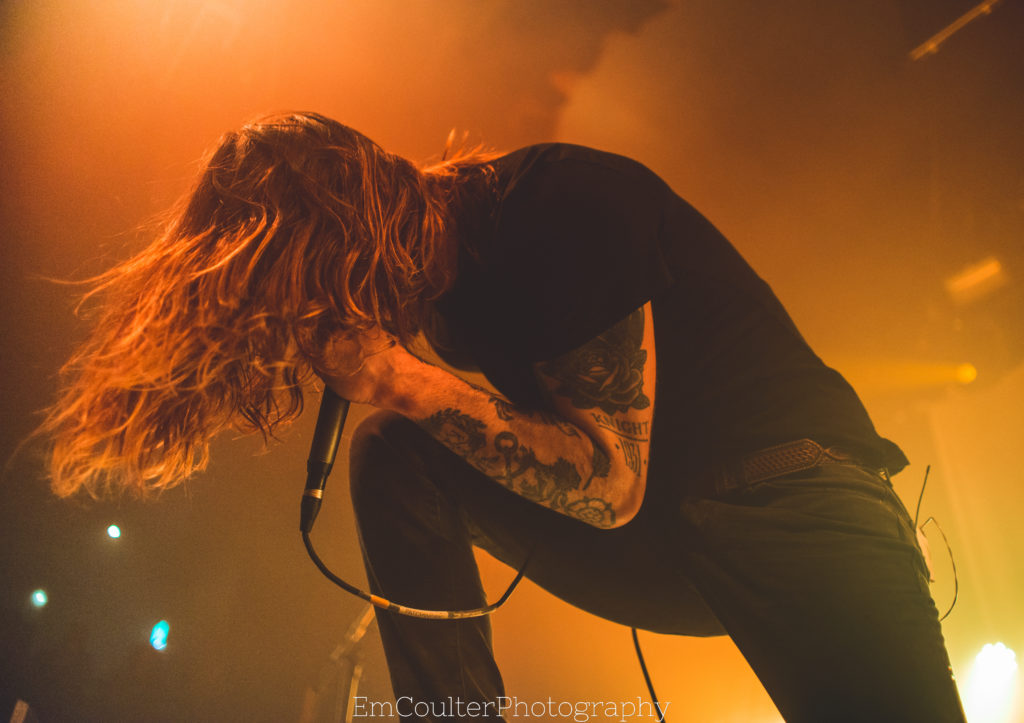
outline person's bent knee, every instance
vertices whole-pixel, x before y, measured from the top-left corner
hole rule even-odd
[[[385,442],[396,435],[395,428],[411,422],[397,413],[384,410],[375,410],[361,421],[353,433],[349,452],[351,460],[362,459],[368,453],[372,453],[374,446],[380,442]]]
[[[395,501],[396,486],[406,489],[413,483],[410,465],[416,466],[414,445],[410,444],[411,438],[424,433],[417,425],[401,415],[378,409],[365,418],[358,426],[353,434],[349,449],[349,479],[353,503],[358,508],[379,500]]]

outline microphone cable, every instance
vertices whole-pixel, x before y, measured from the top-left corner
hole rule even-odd
[[[380,609],[415,618],[438,620],[460,620],[487,616],[504,604],[521,581],[538,546],[538,540],[532,545],[522,565],[508,587],[496,602],[478,608],[462,610],[434,610],[417,608],[396,603],[378,595],[366,592],[349,583],[331,571],[318,555],[312,542],[310,534],[319,512],[327,479],[332,469],[350,403],[332,391],[329,387],[325,387],[307,465],[307,480],[301,503],[300,530],[304,546],[311,560],[325,577],[340,588]],[[636,628],[632,628],[632,637],[640,666],[654,705],[658,711],[660,722],[665,720],[641,651]]]
[[[345,581],[331,571],[316,553],[308,531],[303,530],[301,534],[306,549],[311,559],[323,575],[342,589],[380,609],[416,618],[440,620],[455,620],[482,617],[488,615],[505,603],[524,576],[536,548],[535,544],[531,549],[510,585],[496,602],[479,608],[464,610],[433,610],[417,608],[399,604],[377,595],[366,592]]]
[[[639,664],[653,704],[658,714],[658,721],[664,723],[666,719],[660,703],[653,686],[639,642],[637,628],[633,627],[631,629],[632,639]]]
[[[480,617],[490,614],[506,601],[523,577],[537,545],[532,546],[522,566],[506,591],[496,603],[475,609],[450,611],[421,609],[395,603],[384,598],[361,590],[334,574],[319,557],[311,541],[310,534],[320,510],[327,480],[332,470],[349,408],[349,401],[339,396],[328,386],[324,387],[307,465],[307,479],[301,502],[299,529],[308,555],[320,571],[331,581],[346,591],[378,608],[404,615],[427,619],[450,620]]]

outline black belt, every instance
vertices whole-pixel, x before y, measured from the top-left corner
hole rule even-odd
[[[802,439],[763,449],[745,456],[739,462],[719,468],[715,476],[714,484],[717,492],[724,492],[793,473],[828,465],[854,466],[869,469],[877,474],[882,471],[871,467],[855,456],[834,447],[826,448],[811,439]]]

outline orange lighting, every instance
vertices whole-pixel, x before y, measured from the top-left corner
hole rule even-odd
[[[969,363],[928,362],[913,360],[883,359],[861,359],[838,360],[835,366],[859,392],[890,392],[909,391],[970,384],[977,379],[978,373],[976,366]]]
[[[916,61],[930,54],[938,52],[939,46],[955,33],[980,16],[990,14],[993,7],[1001,0],[985,0],[976,6],[910,52],[910,57]]]
[[[945,281],[945,289],[954,302],[961,304],[966,304],[981,298],[1006,284],[1008,280],[1002,264],[996,257],[989,257],[968,267]]]
[[[971,383],[977,379],[978,373],[976,367],[969,363],[965,363],[957,366],[955,373],[956,379],[960,384],[966,385]]]

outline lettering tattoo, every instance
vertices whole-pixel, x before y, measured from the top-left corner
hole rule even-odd
[[[640,445],[636,442],[630,440],[622,439],[618,445],[623,453],[625,461],[629,469],[636,475],[640,475],[642,471],[642,458]]]
[[[649,435],[650,429],[650,422],[646,420],[644,421],[634,421],[626,420],[597,413],[591,413],[591,416],[597,424],[599,426],[613,432],[622,437],[632,438],[641,441],[646,441]]]
[[[590,472],[585,482],[581,471],[571,462],[560,456],[552,465],[538,459],[533,449],[521,443],[517,435],[507,429],[497,433],[488,445],[485,422],[458,409],[445,408],[419,423],[425,430],[481,471],[521,496],[594,526],[611,527],[615,522],[615,514],[609,501],[583,494],[595,478],[606,478],[611,470],[608,456],[595,444]],[[491,397],[500,418],[511,419],[511,406],[507,401]],[[551,424],[565,434],[568,425],[565,421]],[[579,436],[579,432],[572,428],[573,435]]]

